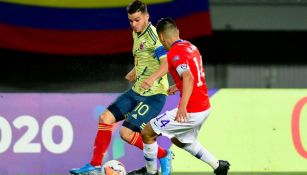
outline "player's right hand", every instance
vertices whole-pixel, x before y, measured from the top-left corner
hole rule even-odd
[[[134,82],[136,79],[136,72],[132,70],[133,71],[131,71],[124,77],[130,82]]]
[[[180,123],[187,122],[188,113],[187,112],[186,107],[179,106],[178,109],[175,119],[175,121],[180,122]]]
[[[178,91],[178,87],[177,89],[176,85],[173,85],[169,87],[168,92],[167,90],[168,95],[173,95],[177,92],[175,91]]]

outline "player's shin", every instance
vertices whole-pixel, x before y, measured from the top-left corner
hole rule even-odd
[[[216,169],[219,165],[219,161],[207,150],[197,141],[194,142],[190,144],[187,144],[183,149],[187,151],[197,158],[205,162],[210,165],[213,169]]]
[[[155,174],[157,171],[157,158],[158,146],[157,142],[155,142],[151,144],[144,144],[144,151],[143,149],[145,160],[146,160],[146,164],[147,172],[151,174]]]
[[[97,133],[94,144],[94,148],[93,155],[92,159],[90,163],[94,166],[100,166],[103,158],[103,156],[107,150],[108,147],[110,143],[112,134],[112,129],[113,125],[101,123],[99,123]]]

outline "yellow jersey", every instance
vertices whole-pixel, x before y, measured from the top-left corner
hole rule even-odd
[[[133,31],[133,38],[134,42],[133,47],[133,52],[136,75],[136,81],[132,88],[136,92],[143,96],[149,96],[159,94],[163,94],[167,95],[167,91],[169,86],[167,78],[167,75],[165,75],[159,79],[156,80],[151,88],[147,90],[142,89],[141,86],[142,82],[159,69],[160,65],[160,59],[166,59],[167,52],[159,41],[156,29],[150,22],[145,30],[140,34],[138,34]]]

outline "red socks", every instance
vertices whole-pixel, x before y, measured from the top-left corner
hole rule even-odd
[[[99,123],[98,128],[97,134],[95,139],[93,155],[92,159],[90,163],[91,165],[96,166],[100,166],[104,155],[105,153],[106,152],[111,140],[112,132],[113,125],[106,124],[102,123]]]
[[[98,128],[97,134],[95,139],[93,155],[92,159],[90,163],[91,165],[96,166],[101,166],[101,164],[103,157],[107,150],[111,140],[112,132],[113,125],[106,124],[102,123],[99,123]],[[134,132],[134,134],[132,138],[129,143],[130,144],[135,146],[142,150],[143,150],[143,144],[141,135],[137,132]],[[157,158],[162,158],[166,156],[167,154],[166,150],[162,148],[159,145],[158,149],[158,153]]]
[[[143,150],[143,143],[142,138],[140,134],[141,133],[135,132],[134,133],[134,134],[132,138],[129,143],[130,144],[135,146],[142,150]],[[167,154],[166,150],[162,148],[159,145],[158,149],[158,153],[157,158],[162,158],[166,156]]]

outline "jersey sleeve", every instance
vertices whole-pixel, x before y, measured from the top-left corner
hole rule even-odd
[[[155,46],[154,52],[155,54],[155,58],[159,60],[162,58],[166,57],[167,53],[167,51],[159,41],[160,40],[157,40]]]
[[[166,57],[167,52],[165,48],[161,45],[162,46],[157,47],[154,52],[155,52],[155,57],[159,60],[162,58]]]
[[[179,76],[182,77],[182,74],[185,72],[190,70],[189,63],[188,65],[188,60],[187,56],[184,52],[176,51],[176,54],[171,54],[174,56],[171,56],[170,60],[171,66],[175,68]]]

